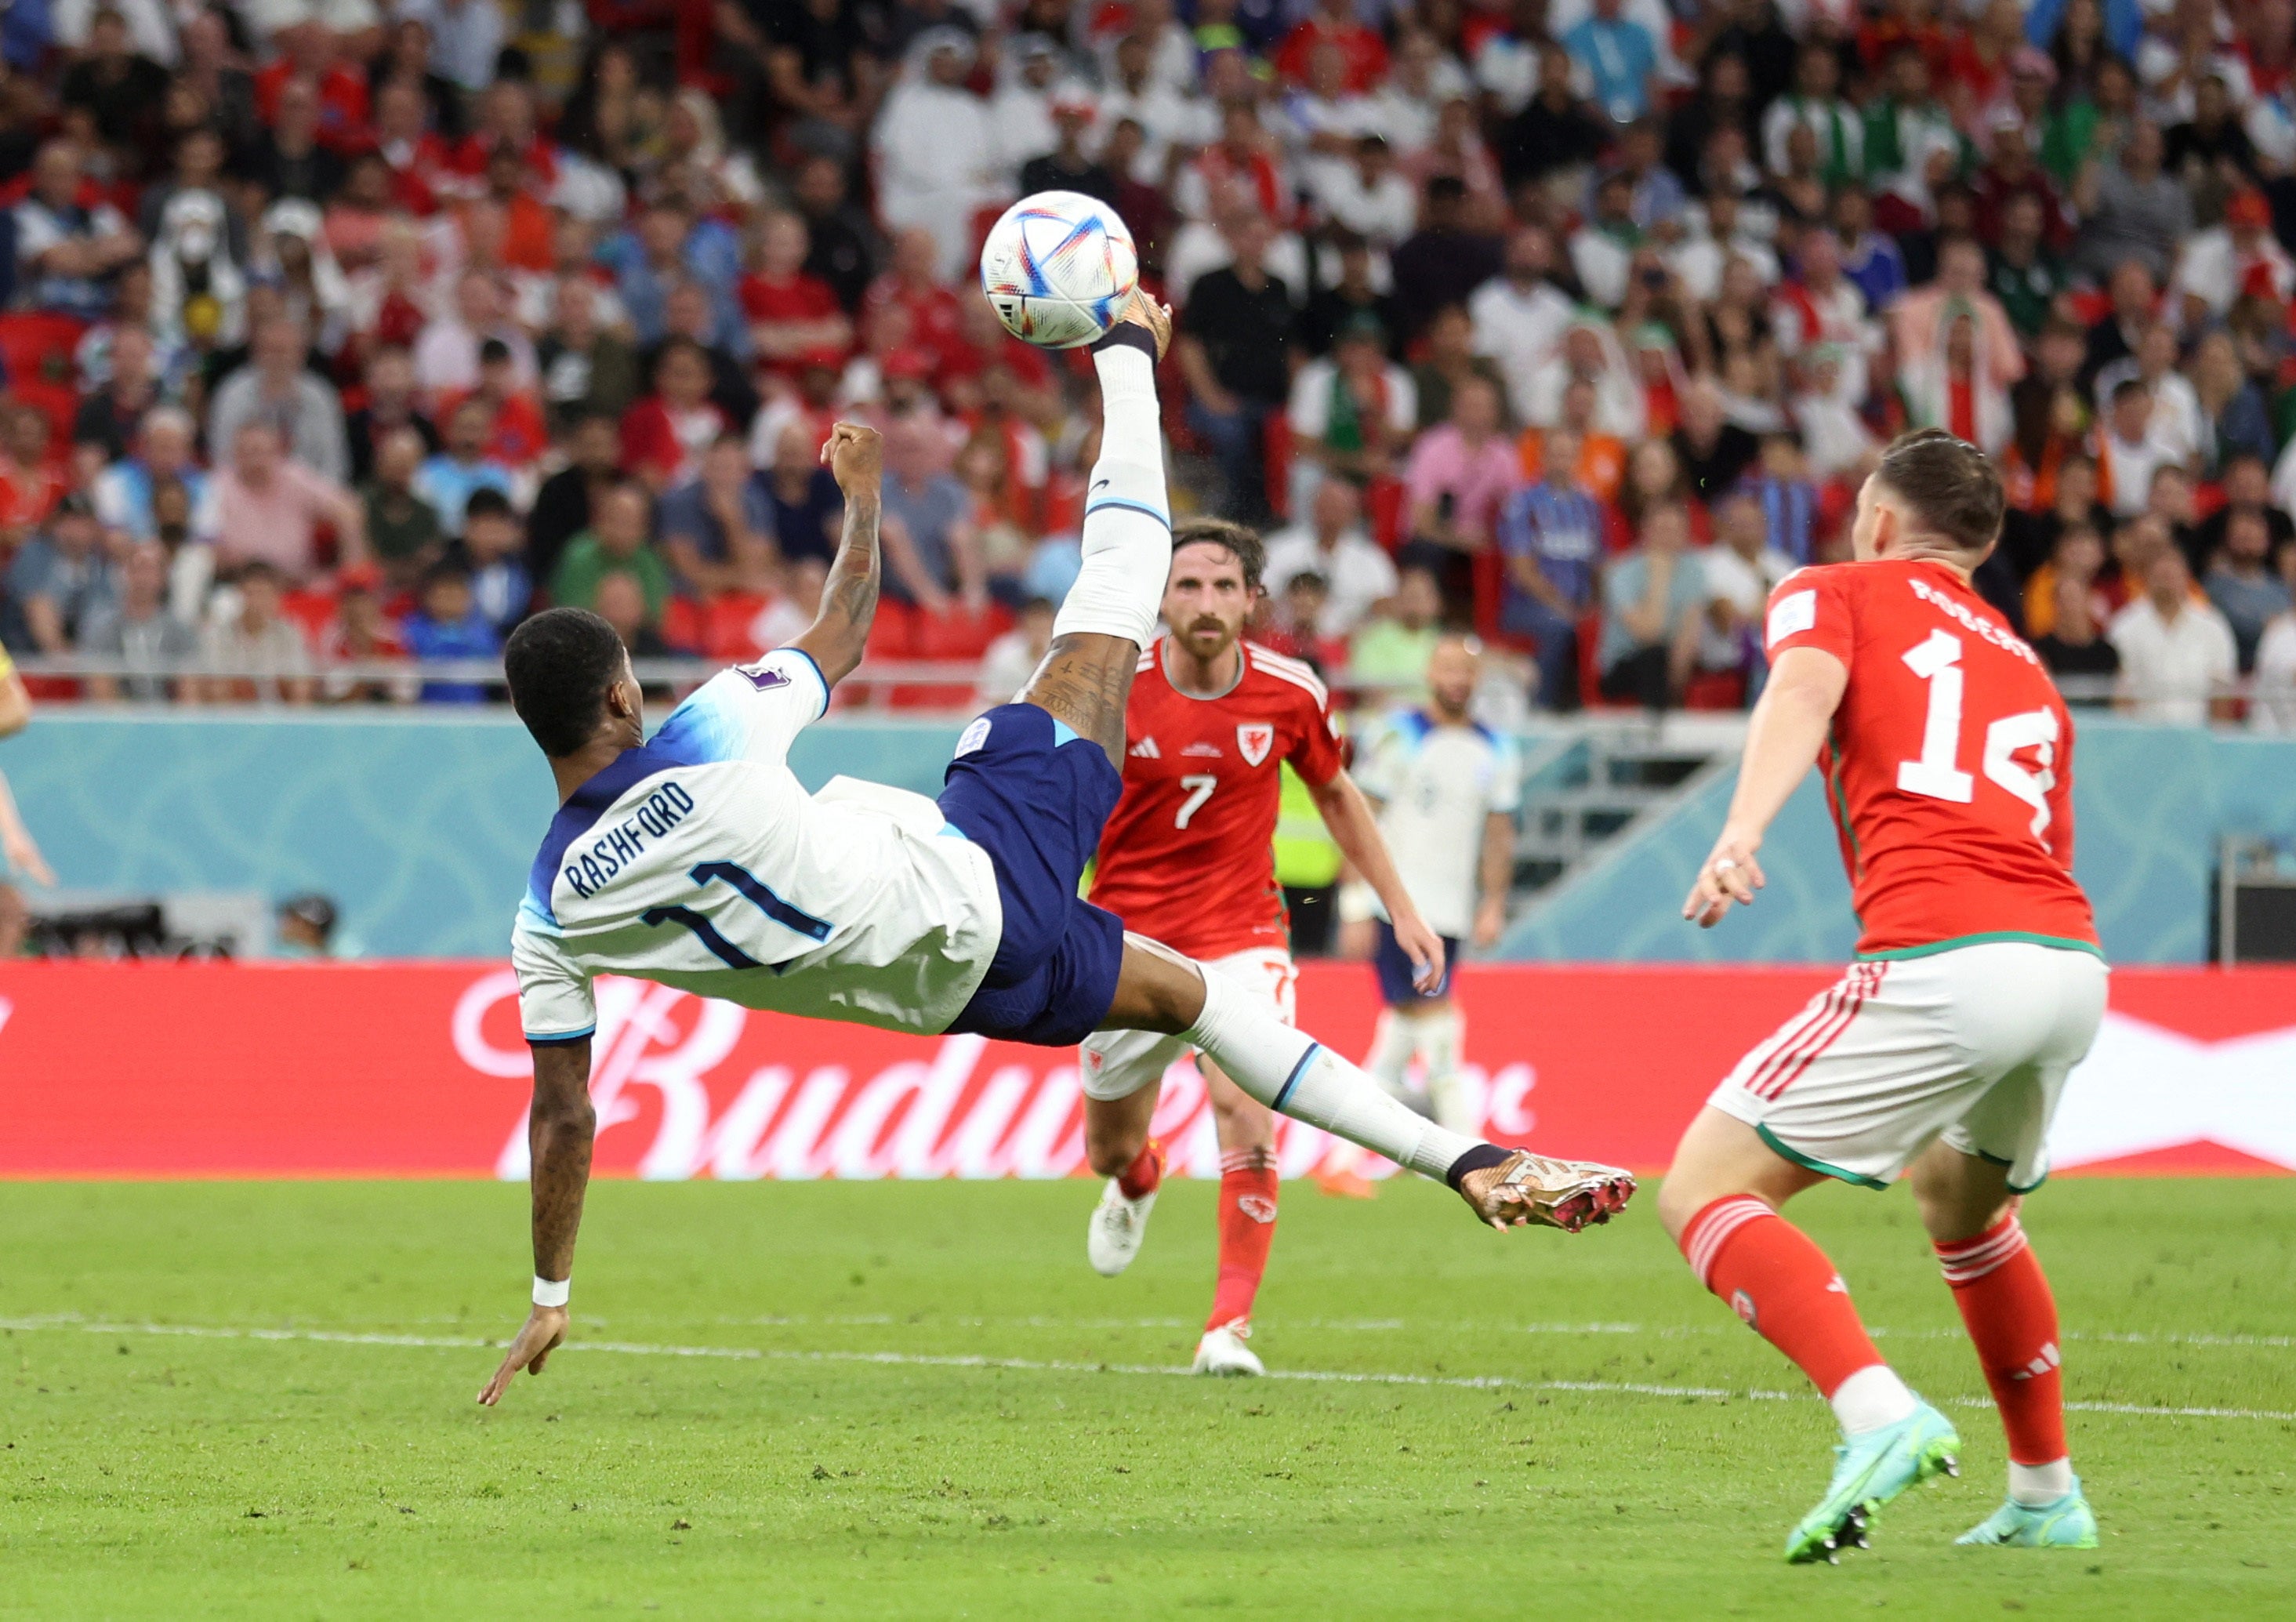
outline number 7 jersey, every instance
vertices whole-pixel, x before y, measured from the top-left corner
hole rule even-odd
[[[2072,876],[2071,718],[2037,655],[1950,567],[1926,561],[1885,560],[1807,568],[1782,581],[1769,599],[1766,642],[1772,663],[1793,647],[1818,648],[1842,661],[1849,678],[1821,763],[1861,926],[1860,957],[1910,957],[1982,940],[2016,939],[2099,952],[2090,905]]]

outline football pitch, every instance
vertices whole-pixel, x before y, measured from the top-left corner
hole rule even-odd
[[[1091,1274],[1082,1257],[1088,1184],[597,1184],[576,1271],[575,1341],[489,1413],[472,1403],[526,1298],[523,1187],[472,1184],[4,1184],[0,1200],[0,1617],[455,1617],[530,1612],[707,1617],[1775,1616],[1824,1610],[1925,1616],[2296,1615],[2296,1182],[2060,1181],[2029,1203],[2025,1220],[2062,1303],[2073,1453],[2103,1528],[2096,1552],[1953,1548],[2002,1497],[2003,1442],[1906,1196],[1821,1190],[1796,1211],[1842,1267],[1889,1355],[1963,1429],[1963,1479],[1907,1494],[1839,1569],[1784,1567],[1778,1547],[1828,1473],[1831,1421],[1784,1363],[1696,1287],[1643,1200],[1621,1224],[1582,1237],[1479,1232],[1442,1190],[1396,1184],[1365,1205],[1288,1184],[1255,1344],[1282,1378],[1225,1382],[1184,1378],[1213,1273],[1210,1185],[1168,1184],[1140,1262],[1119,1281]]]

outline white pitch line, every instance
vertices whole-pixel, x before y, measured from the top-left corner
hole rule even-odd
[[[1186,1366],[873,1351],[807,1350],[585,1340],[567,1342],[560,1350],[689,1359],[859,1364],[1192,1378]],[[1505,1376],[1444,1376],[1382,1372],[1278,1370],[1265,1378],[1298,1382],[1641,1396],[1669,1399],[1816,1401],[1811,1393],[1615,1381],[1533,1380]],[[0,1320],[0,1331],[75,1330],[87,1334],[160,1336],[455,1350],[499,1349],[506,1342],[482,1338],[231,1326],[111,1323],[50,1317]],[[2068,1401],[2066,1411],[2143,1417],[2202,1418],[2266,1422],[2296,1422],[2296,1413],[2204,1406]],[[1944,1399],[1946,1405],[1974,1410],[1993,1407],[1988,1397],[1960,1397]]]

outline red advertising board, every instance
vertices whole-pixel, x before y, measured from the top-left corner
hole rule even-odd
[[[8,964],[0,973],[0,1176],[522,1176],[528,1063],[508,970],[488,963],[353,965]],[[1066,1176],[1082,1168],[1075,1053],[960,1037],[922,1038],[749,1012],[641,981],[601,981],[594,1069],[601,1173],[664,1178]],[[1493,1138],[1649,1169],[1662,1168],[1685,1123],[1734,1060],[1833,977],[1821,968],[1477,967],[1460,975],[1469,1066]],[[2104,1031],[2070,1085],[2052,1140],[2060,1168],[2127,1171],[2296,1170],[2296,971],[2118,971]],[[1343,1053],[1367,1048],[1377,1002],[1365,965],[1306,965],[1298,988],[1300,1022]],[[1200,1081],[1185,1065],[1168,1075],[1157,1123],[1181,1172],[1212,1175],[1218,1159]],[[1282,1151],[1287,1176],[1313,1167],[1325,1150],[1320,1135],[1286,1124]]]

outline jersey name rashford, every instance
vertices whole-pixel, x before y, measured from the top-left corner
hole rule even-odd
[[[524,1030],[531,1042],[577,1041],[595,1028],[592,977],[605,972],[639,977],[740,1004],[929,1034],[940,1032],[964,1008],[988,968],[1002,936],[1002,909],[988,854],[949,829],[934,801],[896,789],[840,778],[809,795],[785,763],[791,740],[827,709],[828,688],[812,659],[786,648],[715,676],[675,709],[653,740],[624,754],[583,785],[559,810],[535,862],[512,934]]]

